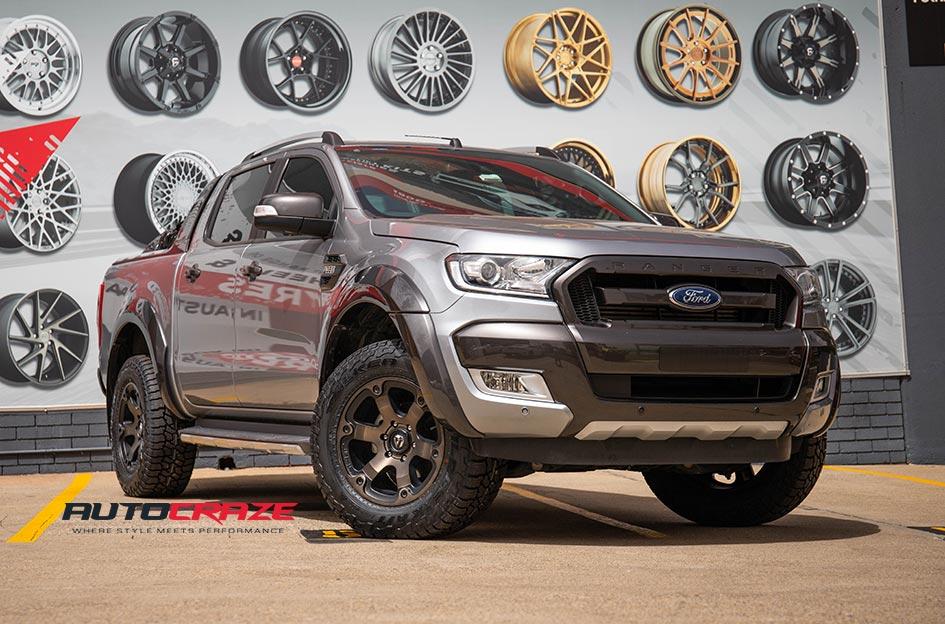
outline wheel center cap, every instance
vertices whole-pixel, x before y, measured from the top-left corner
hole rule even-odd
[[[172,45],[168,45],[158,51],[159,53],[155,60],[155,67],[162,78],[175,80],[183,74],[186,68],[185,58],[182,50],[176,46]]]
[[[387,441],[389,449],[392,453],[401,454],[405,453],[411,447],[411,438],[409,433],[405,430],[396,427],[389,435]]]
[[[24,63],[24,68],[28,77],[33,80],[41,79],[48,73],[50,64],[47,56],[39,50],[31,51]]]
[[[438,45],[430,43],[422,46],[418,56],[418,63],[423,72],[427,74],[434,75],[441,73],[445,66],[445,58],[446,60],[445,50]]]
[[[290,59],[290,64],[293,69],[298,69],[302,68],[304,61],[303,57],[298,54],[294,54]]]
[[[578,57],[578,53],[576,49],[569,45],[562,46],[557,50],[555,60],[564,69],[572,69],[577,65]]]

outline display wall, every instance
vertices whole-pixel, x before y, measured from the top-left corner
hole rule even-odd
[[[56,219],[53,238],[0,230],[0,332],[0,407],[100,404],[104,401],[95,378],[95,303],[101,276],[114,258],[139,252],[143,242],[171,224],[177,210],[192,199],[203,180],[238,163],[250,150],[301,131],[334,130],[347,139],[398,139],[408,134],[460,137],[466,145],[558,147],[559,154],[591,169],[651,210],[682,226],[786,242],[820,268],[833,300],[826,301],[841,348],[845,376],[893,375],[907,372],[879,10],[876,2],[836,1],[820,12],[780,2],[718,2],[686,12],[669,3],[583,2],[575,12],[540,2],[438,2],[433,14],[402,3],[303,3],[191,2],[177,15],[171,7],[103,1],[93,14],[78,3],[6,2],[2,12],[8,17],[43,15],[54,20],[3,21],[10,63],[38,85],[50,83],[49,66],[58,77],[47,92],[7,86],[0,131],[79,117],[34,182],[42,192],[18,201],[20,212]],[[80,356],[83,324],[89,334],[86,357],[74,358],[58,347],[44,373],[35,372],[31,347],[11,347],[11,336],[29,337],[33,310],[57,328],[61,346]],[[53,198],[59,216],[50,217],[42,197]],[[809,64],[815,71],[790,73],[796,64]],[[52,29],[59,47],[42,34]],[[141,59],[161,49],[156,62]]]

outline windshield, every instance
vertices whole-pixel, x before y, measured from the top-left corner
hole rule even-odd
[[[602,181],[577,167],[546,157],[466,150],[457,152],[431,147],[363,147],[349,146],[336,149],[362,207],[373,216],[389,218],[410,218],[427,214],[491,215],[515,217],[548,217],[570,219],[613,220],[653,223],[648,216]]]

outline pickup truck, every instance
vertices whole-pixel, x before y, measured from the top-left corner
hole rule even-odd
[[[504,479],[542,471],[612,469],[640,471],[655,495],[675,513],[704,525],[745,526],[773,521],[792,511],[811,491],[825,462],[825,432],[834,419],[839,399],[839,362],[823,309],[819,281],[791,246],[663,226],[600,179],[542,149],[500,150],[463,147],[457,138],[446,143],[346,142],[334,132],[291,138],[258,151],[208,184],[189,214],[137,256],[118,261],[106,271],[99,301],[99,380],[106,397],[115,468],[122,489],[132,497],[171,497],[185,491],[199,445],[310,456],[320,490],[333,511],[366,537],[415,538],[446,535],[466,526],[494,500]]]

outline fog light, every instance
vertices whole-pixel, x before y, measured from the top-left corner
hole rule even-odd
[[[829,393],[831,380],[833,375],[833,370],[819,374],[815,382],[812,397],[809,403],[814,403],[824,399]]]
[[[551,394],[540,373],[523,371],[488,370],[482,369],[470,369],[470,373],[477,388],[484,393],[492,395],[544,401],[552,401]]]

